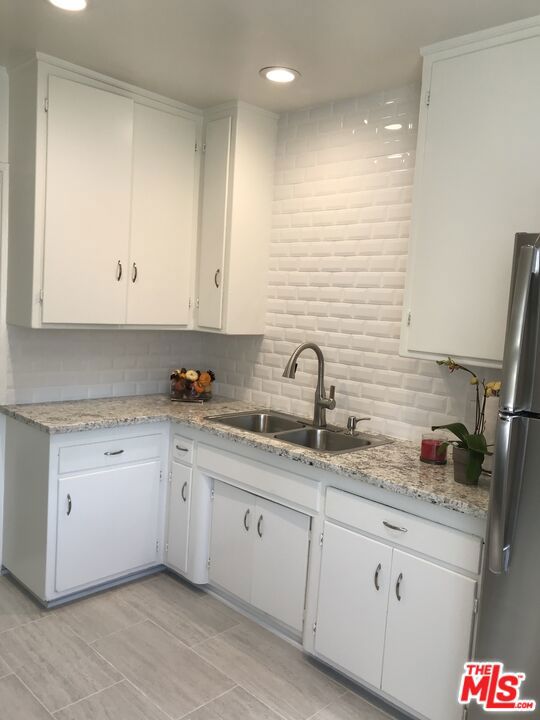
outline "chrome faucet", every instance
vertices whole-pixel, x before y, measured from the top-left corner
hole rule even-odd
[[[318,428],[322,428],[326,427],[326,409],[332,410],[336,407],[335,396],[335,386],[330,386],[329,396],[326,397],[324,385],[324,358],[320,347],[314,343],[308,342],[300,345],[296,348],[288,360],[282,377],[295,379],[297,367],[297,361],[301,353],[305,350],[310,349],[314,351],[317,357],[318,363],[318,374],[314,402],[313,425]]]

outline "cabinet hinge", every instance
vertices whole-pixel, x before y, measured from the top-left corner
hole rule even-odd
[[[167,542],[165,545],[165,553],[168,554],[169,546],[169,545]]]
[[[168,476],[168,482],[171,483],[172,481],[172,471],[169,471]]]
[[[425,102],[427,107],[428,106],[429,108],[431,97],[431,90],[428,90],[426,93]]]
[[[163,478],[163,470],[160,470],[160,482]]]
[[[198,152],[199,150],[199,143],[197,142],[195,142],[195,152]]]
[[[188,308],[191,309],[192,305],[192,299],[190,296],[188,303]]]
[[[199,309],[199,305],[200,303],[199,298],[196,298],[195,303],[196,310],[197,309]]]
[[[44,111],[47,112],[48,112],[49,108],[49,100],[47,96],[44,100]]]
[[[210,496],[211,500],[214,500],[215,494],[214,488],[212,488],[210,492]]]
[[[473,608],[473,613],[475,616],[478,612],[479,603],[478,602],[478,598],[476,598],[474,599]]]
[[[324,539],[324,533],[321,533],[320,536],[319,540],[319,544],[322,548],[323,545]]]
[[[44,289],[40,289],[39,294],[39,303],[42,304],[43,304],[44,295],[43,290]]]
[[[160,552],[159,551],[160,545],[159,539],[157,539],[155,545],[156,553]]]
[[[315,635],[316,634],[317,628],[317,622],[314,622],[312,626],[312,631]]]
[[[211,560],[209,556],[207,563],[207,568],[209,571],[211,564]]]
[[[407,326],[410,327],[411,325],[412,315],[410,311],[409,311],[407,315]]]

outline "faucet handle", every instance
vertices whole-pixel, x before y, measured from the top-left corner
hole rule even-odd
[[[334,385],[331,385],[329,389],[328,404],[328,409],[334,409],[336,406],[335,395],[335,391],[336,389]]]

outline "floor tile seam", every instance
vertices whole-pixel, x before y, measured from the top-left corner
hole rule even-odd
[[[223,697],[234,690],[239,687],[236,683],[234,687],[230,688],[223,692],[218,695],[211,700],[205,702],[195,708],[184,714],[174,719],[176,720],[183,720],[199,710],[209,705],[213,702]]]
[[[59,713],[91,698],[123,682],[123,678],[113,682],[106,686],[92,692],[85,696],[63,706],[59,708],[51,713],[54,718],[58,713]]]
[[[54,717],[52,712],[50,711],[33,691],[20,675],[15,671],[12,674],[15,676],[28,692],[44,710],[50,718]]]

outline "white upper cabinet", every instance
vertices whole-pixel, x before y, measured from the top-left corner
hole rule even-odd
[[[122,323],[125,317],[126,297],[125,271],[129,245],[132,159],[133,103],[131,99],[63,78],[49,76],[48,109],[43,296],[43,323]]]
[[[202,112],[63,62],[42,55],[10,72],[10,229],[7,322],[30,327],[88,325],[185,327],[190,325],[194,278],[199,155],[196,151],[202,122]]]
[[[187,325],[190,320],[190,298],[192,290],[193,265],[195,242],[195,190],[197,123],[194,119],[184,117],[136,103],[134,112],[133,175],[130,256],[129,269],[127,315],[127,324],[146,325]]]
[[[268,260],[277,116],[244,103],[234,103],[209,111],[206,116],[198,279],[198,311],[197,324],[200,329],[218,331],[229,334],[264,334],[266,304]]]
[[[514,241],[517,231],[540,232],[540,178],[537,153],[540,104],[540,26],[536,18],[440,44],[424,50],[423,86],[413,207],[413,222],[401,346],[401,354],[430,358],[449,355],[490,366],[501,365]]]

